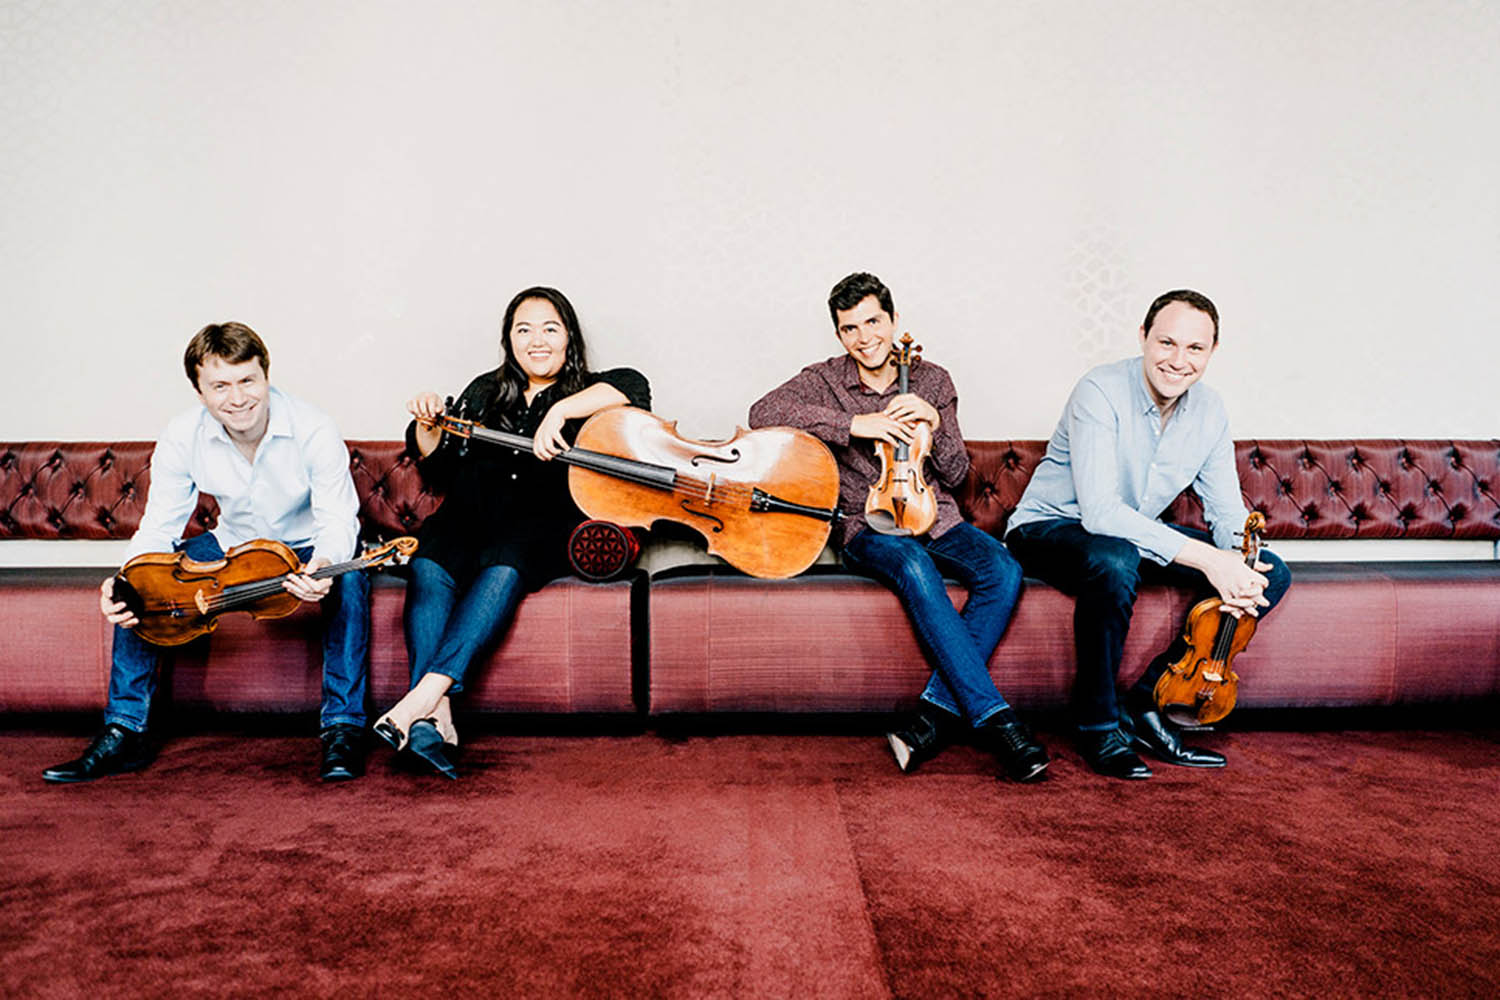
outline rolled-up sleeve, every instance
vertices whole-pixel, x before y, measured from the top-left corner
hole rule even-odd
[[[851,414],[839,406],[826,382],[815,372],[805,369],[791,379],[769,392],[751,406],[748,417],[751,428],[784,426],[806,431],[827,444],[838,447],[848,446],[850,439]]]
[[[1120,496],[1117,446],[1119,417],[1106,395],[1092,382],[1085,380],[1079,384],[1069,405],[1067,433],[1071,449],[1072,476],[1077,495],[1082,525],[1090,533],[1124,538],[1136,545],[1143,555],[1164,565],[1176,558],[1186,540],[1184,535],[1128,506]]]
[[[929,391],[933,397],[925,400],[939,412],[939,424],[933,435],[933,445],[929,460],[940,483],[949,490],[955,490],[963,484],[970,467],[970,457],[958,422],[957,392],[950,377],[945,373]]]
[[[640,372],[634,369],[623,367],[595,373],[595,384],[602,382],[608,384],[625,396],[630,406],[647,410],[651,408],[651,393],[648,379]]]

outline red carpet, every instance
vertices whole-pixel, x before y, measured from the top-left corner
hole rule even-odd
[[[44,786],[39,770],[82,749],[79,737],[0,732],[0,829],[6,862],[0,881],[0,994],[8,997],[459,996],[1028,996],[1476,996],[1500,995],[1500,784],[1495,733],[1241,733],[1212,741],[1232,756],[1229,771],[1205,774],[1160,766],[1152,781],[1130,785],[1093,777],[1066,748],[1040,788],[997,783],[974,751],[953,750],[916,776],[899,776],[878,736],[558,737],[479,735],[455,785],[390,769],[390,753],[376,752],[369,777],[340,787],[317,784],[312,739],[214,734],[174,738],[150,770],[78,787]]]

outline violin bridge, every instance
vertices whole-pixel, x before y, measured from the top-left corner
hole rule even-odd
[[[1212,672],[1205,670],[1202,675],[1203,679],[1215,683],[1222,683],[1224,679],[1222,675],[1216,672]]]

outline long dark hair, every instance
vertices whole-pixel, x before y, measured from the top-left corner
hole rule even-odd
[[[586,378],[589,372],[586,356],[586,346],[575,310],[565,295],[555,288],[544,286],[534,286],[517,293],[507,306],[502,323],[501,353],[504,359],[500,369],[500,386],[491,404],[500,417],[502,429],[511,430],[510,410],[529,385],[529,379],[511,349],[510,336],[516,311],[523,302],[533,299],[547,300],[556,310],[562,320],[568,335],[564,361],[555,381],[560,398],[577,392],[586,387]]]

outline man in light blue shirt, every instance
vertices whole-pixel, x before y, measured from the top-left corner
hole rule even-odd
[[[323,566],[350,559],[358,542],[358,501],[349,469],[349,453],[332,420],[320,411],[269,386],[269,353],[258,335],[241,323],[208,325],[191,340],[184,355],[185,371],[202,404],[172,419],[153,451],[149,494],[141,523],[126,549],[126,560],[147,552],[181,551],[197,562],[214,562],[232,547],[256,538],[283,541],[305,563],[302,571],[286,578],[285,589],[305,602],[321,602],[324,610],[324,661],[320,776],[329,781],[352,779],[362,774],[369,619],[369,582],[361,571],[316,581],[310,574]],[[115,595],[113,576],[101,583],[100,610],[115,627],[105,727],[80,758],[45,770],[43,779],[64,784],[142,768],[150,761],[145,737],[157,666],[156,650],[132,631],[138,619]],[[215,496],[221,512],[214,530],[188,539],[180,537],[201,493]]]
[[[1172,764],[1201,767],[1224,766],[1222,754],[1183,745],[1170,722],[1157,712],[1152,694],[1156,681],[1187,649],[1181,638],[1154,660],[1119,705],[1115,686],[1139,582],[1157,580],[1216,594],[1235,615],[1268,613],[1289,586],[1291,576],[1280,559],[1266,552],[1252,569],[1237,550],[1237,536],[1246,521],[1226,411],[1220,395],[1199,382],[1218,344],[1218,313],[1212,302],[1197,292],[1176,289],[1155,299],[1139,331],[1143,355],[1091,369],[1075,387],[1046,451],[1008,523],[1006,543],[1028,573],[1074,596],[1078,671],[1074,692],[1082,755],[1097,772],[1118,778],[1147,778],[1151,772],[1131,746]],[[1190,485],[1202,500],[1211,534],[1163,523],[1158,516]]]

